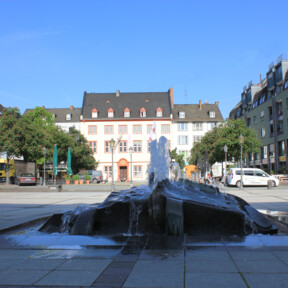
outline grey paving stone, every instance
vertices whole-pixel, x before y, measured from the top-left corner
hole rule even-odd
[[[284,264],[279,260],[275,261],[235,261],[236,264],[240,272],[245,273],[288,273],[288,266]]]
[[[32,285],[36,282],[40,280],[43,276],[47,275],[50,271],[40,270],[42,271],[36,270],[9,270],[11,269],[7,270],[0,271],[0,285]]]
[[[133,270],[124,284],[123,287],[128,288],[128,287],[135,288],[139,287],[152,288],[183,288],[184,286],[184,273],[180,272],[176,273],[177,272],[165,272],[153,271],[155,272],[149,271],[137,271],[137,272]]]
[[[19,259],[24,258],[22,259],[30,257],[38,252],[38,250],[29,250],[11,249],[6,249],[2,250],[1,248],[0,253],[0,259],[13,259],[17,258]]]
[[[274,255],[269,251],[231,251],[230,254],[232,258],[236,261],[277,261],[277,257]]]
[[[185,287],[189,287],[210,288],[232,288],[230,287],[237,288],[245,288],[247,287],[245,283],[239,273],[194,273],[188,272],[185,276]]]
[[[157,259],[162,260],[166,259],[173,260],[183,260],[184,258],[184,252],[181,248],[180,250],[143,250],[139,257],[139,259]]]
[[[237,268],[235,265],[232,260],[225,261],[221,261],[201,260],[197,260],[193,261],[186,261],[186,271],[189,272],[204,272],[225,273],[234,273],[238,272]]]
[[[36,283],[36,285],[41,286],[41,285],[46,286],[50,285],[58,286],[56,285],[63,286],[89,286],[96,280],[100,273],[99,271],[54,271]]]
[[[112,259],[116,257],[118,255],[122,248],[110,249],[102,249],[96,246],[94,248],[90,247],[86,249],[82,249],[78,250],[78,254],[77,252],[73,257],[74,258],[85,258],[85,259],[89,258]]]
[[[27,259],[25,260],[20,262],[15,265],[14,265],[9,269],[20,270],[52,270],[64,263],[64,262],[68,260],[60,259]]]
[[[3,270],[9,268],[18,263],[22,261],[22,259],[18,259],[17,258],[13,259],[1,259],[0,264],[0,270]]]
[[[111,260],[107,259],[72,259],[68,260],[62,265],[57,268],[57,270],[69,270],[88,271],[101,271],[101,272],[110,264]]]
[[[135,265],[133,269],[133,271],[141,271],[150,272],[148,271],[155,272],[168,272],[166,273],[172,272],[170,273],[177,272],[184,273],[184,261],[180,260],[138,260]]]
[[[288,286],[288,274],[264,274],[258,273],[256,274],[250,273],[248,274],[243,274],[250,288],[260,288],[258,287],[265,288],[272,288],[270,287],[277,288],[283,288]]]
[[[185,259],[186,257],[186,262],[189,261],[205,260],[216,261],[230,261],[231,259],[227,251],[201,250],[187,250],[186,252]]]

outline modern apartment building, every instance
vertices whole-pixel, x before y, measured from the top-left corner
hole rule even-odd
[[[242,118],[246,121],[247,126],[255,130],[259,139],[262,144],[261,152],[248,155],[245,162],[245,166],[250,167],[259,167],[268,171],[281,172],[287,171],[288,163],[287,147],[288,131],[288,60],[283,60],[283,56],[279,56],[276,63],[270,64],[264,80],[261,80],[259,84],[253,85],[251,81],[247,87],[245,86],[241,95],[241,102],[237,104],[235,108],[230,112],[229,119],[235,119]]]
[[[195,143],[200,142],[202,137],[209,131],[219,124],[224,121],[224,120],[218,106],[220,102],[215,102],[215,104],[204,103],[204,105],[200,99],[199,104],[175,104],[173,108],[173,132],[172,149],[178,148],[177,149],[178,154],[182,154],[186,162],[190,155],[190,151],[194,144]]]

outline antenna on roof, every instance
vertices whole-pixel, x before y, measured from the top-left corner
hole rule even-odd
[[[187,91],[185,86],[184,93],[184,100],[185,104],[188,104],[187,97]]]

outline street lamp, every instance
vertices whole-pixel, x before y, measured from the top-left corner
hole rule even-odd
[[[46,154],[47,150],[46,147],[43,147],[44,161],[44,186],[46,186],[46,172],[45,168],[46,164]]]
[[[132,188],[133,187],[132,174],[132,159],[133,147],[131,147],[129,148],[130,158],[130,187]]]
[[[114,164],[113,155],[115,143],[115,140],[112,138],[110,141],[110,147],[112,151],[111,150],[112,154],[112,181],[111,186],[111,190],[113,193],[115,189],[114,184]]]
[[[228,148],[226,144],[224,145],[225,159],[225,168],[224,172],[225,170],[224,179],[224,183],[226,183],[226,179],[227,165],[227,156]]]
[[[242,165],[243,167],[242,162],[242,149],[243,149],[242,147],[244,142],[244,138],[242,134],[242,132],[239,137],[239,141],[241,148],[241,159],[240,163],[241,173],[241,178],[240,189],[244,188],[243,187],[243,181],[242,183],[243,179],[243,172]]]

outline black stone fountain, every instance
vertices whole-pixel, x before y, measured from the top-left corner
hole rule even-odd
[[[259,212],[242,199],[232,195],[220,193],[218,188],[186,180],[174,181],[169,181],[169,166],[170,162],[166,138],[161,137],[158,144],[156,140],[151,142],[150,185],[137,187],[119,192],[112,192],[103,203],[92,205],[84,211],[71,211],[67,213],[53,215],[39,230],[48,233],[67,233],[73,235],[125,235],[129,236],[154,234],[165,235],[236,235],[243,236],[253,234],[277,234],[277,227],[273,225],[267,217]]]

